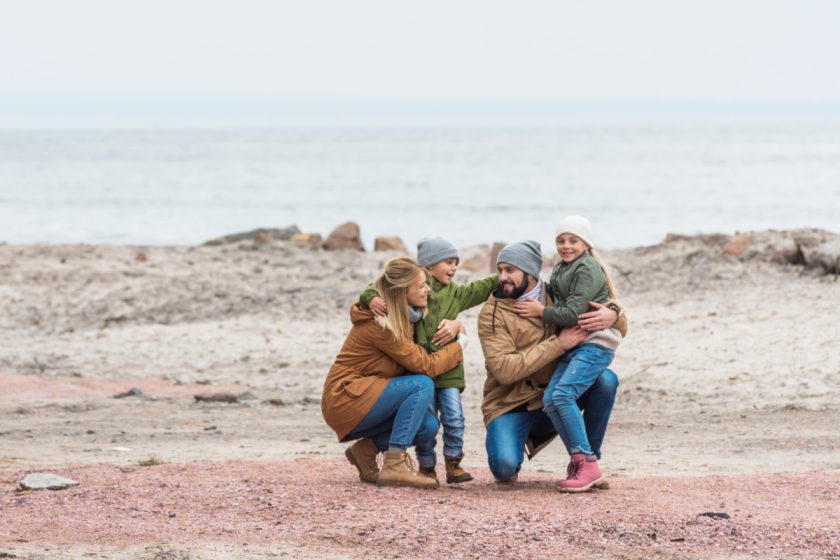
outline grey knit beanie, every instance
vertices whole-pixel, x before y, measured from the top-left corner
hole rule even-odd
[[[506,263],[520,269],[538,279],[542,266],[542,257],[540,244],[536,241],[529,240],[505,246],[499,253],[496,262],[497,266],[501,263]]]
[[[424,238],[419,241],[417,247],[417,260],[420,265],[424,267],[429,267],[441,261],[452,258],[456,258],[460,261],[459,253],[452,243],[440,237],[434,238]]]

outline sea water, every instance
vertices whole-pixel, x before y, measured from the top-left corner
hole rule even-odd
[[[669,231],[686,234],[774,228],[819,227],[840,230],[840,126],[750,126],[739,127],[659,126],[520,128],[406,128],[30,130],[0,130],[0,242],[23,243],[196,244],[217,236],[262,227],[298,226],[301,230],[326,235],[337,224],[355,220],[369,249],[376,235],[400,235],[410,248],[423,236],[443,236],[460,247],[496,241],[539,240],[548,253],[557,223],[567,214],[582,214],[591,220],[597,245],[609,249],[658,243]]]

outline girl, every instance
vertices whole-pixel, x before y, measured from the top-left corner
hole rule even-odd
[[[566,492],[585,492],[603,481],[597,458],[592,451],[577,401],[611,363],[622,336],[617,330],[611,328],[592,332],[584,342],[562,356],[544,394],[544,409],[564,443],[571,457],[566,479],[558,482],[559,490]],[[519,314],[526,317],[541,317],[545,323],[562,327],[577,325],[579,315],[590,310],[590,302],[605,304],[610,298],[615,299],[616,295],[611,279],[593,246],[591,225],[587,219],[580,216],[567,216],[557,229],[556,244],[561,261],[553,268],[550,283],[553,293],[554,307],[547,307],[535,300],[517,303],[515,307]]]

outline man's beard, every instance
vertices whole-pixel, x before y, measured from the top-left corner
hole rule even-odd
[[[523,275],[523,279],[521,284],[515,285],[512,291],[508,295],[504,290],[505,286],[500,286],[494,295],[498,298],[503,299],[517,299],[523,295],[526,291],[528,287],[528,275]]]

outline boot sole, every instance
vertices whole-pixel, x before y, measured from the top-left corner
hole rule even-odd
[[[474,480],[472,476],[468,475],[467,477],[454,478],[450,479],[448,476],[446,480],[447,484],[455,484],[459,483],[468,482]]]
[[[359,472],[359,479],[363,482],[372,484],[376,484],[377,482],[376,480],[370,481],[363,479],[361,473],[362,469],[351,452],[349,446],[345,451],[345,456],[348,460]]]
[[[379,487],[407,487],[421,489],[426,490],[430,490],[439,488],[439,483],[434,486],[420,486],[407,483],[399,481],[377,481],[376,485]]]
[[[594,488],[600,488],[605,489],[609,487],[609,483],[602,478],[600,478],[585,486],[578,488],[567,488],[558,486],[558,491],[565,493],[581,493],[589,491]],[[606,488],[599,485],[606,483]]]

